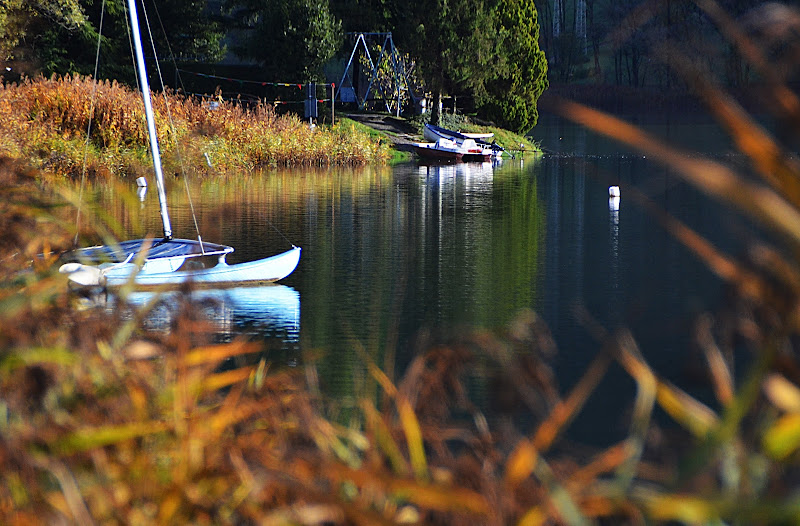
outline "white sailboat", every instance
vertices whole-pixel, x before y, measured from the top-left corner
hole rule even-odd
[[[61,266],[59,271],[67,275],[71,281],[83,286],[117,287],[132,281],[137,286],[177,285],[188,281],[209,286],[229,286],[273,282],[283,279],[293,272],[299,263],[301,248],[293,245],[290,250],[264,259],[230,265],[225,262],[226,256],[234,251],[234,247],[204,242],[200,236],[195,240],[173,238],[167,202],[159,148],[141,40],[135,0],[127,0],[140,86],[143,98],[163,229],[163,239],[138,239],[121,242],[117,244],[89,247],[74,251],[69,255],[72,261]],[[185,270],[181,268],[185,262],[208,256],[217,256],[216,266],[208,268]]]

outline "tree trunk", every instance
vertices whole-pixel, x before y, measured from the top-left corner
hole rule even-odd
[[[430,123],[437,126],[441,126],[441,119],[442,97],[442,92],[441,88],[437,88],[434,92],[433,102],[431,110],[431,114]]]

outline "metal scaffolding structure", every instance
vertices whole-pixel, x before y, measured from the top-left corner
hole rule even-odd
[[[386,33],[348,33],[355,36],[355,43],[349,59],[337,88],[335,99],[343,103],[356,102],[359,110],[363,110],[369,100],[372,93],[377,89],[376,97],[380,95],[389,114],[394,108],[396,115],[400,114],[403,97],[403,93],[407,93],[413,104],[417,104],[417,99],[412,90],[408,78],[408,72],[392,39],[392,32]],[[360,51],[364,55],[369,68],[367,89],[363,90],[358,89],[354,61]],[[378,80],[378,70],[385,57],[389,60],[393,80],[390,90],[385,90]],[[372,59],[367,41],[373,42],[382,40],[381,51],[376,61]],[[391,91],[391,95],[387,95],[386,91]]]

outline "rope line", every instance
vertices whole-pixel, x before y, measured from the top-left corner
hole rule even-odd
[[[254,84],[262,86],[283,87],[296,87],[301,90],[302,90],[307,83],[299,83],[295,82],[291,83],[285,82],[273,82],[253,80],[239,79],[234,78],[201,73],[176,68],[176,71],[180,73],[184,73],[206,78],[210,78],[243,84]],[[335,86],[335,83],[313,83],[319,86]]]
[[[287,237],[283,232],[279,229],[266,217],[264,217],[265,220],[273,230],[279,234],[292,248],[296,247]]]
[[[204,93],[190,92],[186,92],[186,95],[208,99],[212,102],[221,99],[225,101],[236,102],[242,99],[235,97],[224,97],[209,95]],[[305,100],[296,101],[274,100],[263,100],[259,99],[262,103],[279,105],[288,104],[303,104]],[[318,103],[330,102],[333,99],[327,98],[325,99],[316,99]],[[248,102],[246,99],[244,102]]]
[[[175,59],[175,55],[170,43],[169,39],[165,38],[166,43],[169,55],[172,61],[176,68],[176,76],[181,89],[185,91],[185,87],[183,83],[183,80],[178,73],[177,64]],[[159,22],[162,34],[166,36],[167,32],[162,19],[156,5],[154,4],[156,15]],[[155,53],[155,47],[154,50],[154,55],[156,58],[156,64],[159,69],[159,77],[161,81],[162,90],[166,89],[163,82],[163,78],[161,78],[160,68],[160,64]]]
[[[98,31],[98,35],[93,80],[94,78],[91,100],[84,151],[78,200],[76,219],[76,231],[73,243],[77,248],[80,231],[80,224],[82,208],[82,199],[85,185],[87,165],[88,152],[91,139],[91,133],[97,97],[97,89],[98,83],[97,79],[99,67],[99,60],[105,9],[105,0],[102,3]]]

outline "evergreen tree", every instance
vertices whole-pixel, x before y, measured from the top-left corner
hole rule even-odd
[[[472,97],[483,94],[487,68],[491,68],[494,58],[493,54],[494,24],[485,0],[427,0],[406,5],[396,24],[401,35],[398,39],[400,47],[418,61],[418,72],[424,80],[427,88],[433,95],[432,121],[439,122],[439,110],[443,94]]]
[[[498,22],[495,52],[495,65],[486,81],[486,87],[478,102],[478,106],[488,118],[493,119],[505,127],[521,132],[527,132],[537,123],[538,117],[537,101],[548,85],[547,75],[548,69],[545,53],[539,47],[539,31],[538,14],[533,2],[526,0],[502,0],[496,4],[491,16]]]
[[[348,32],[382,32],[393,31],[392,22],[396,8],[402,8],[403,6],[394,4],[391,0],[330,0],[330,9],[334,16],[341,20],[343,31]]]
[[[538,98],[547,86],[547,62],[538,44],[539,29],[537,12],[532,0],[428,0],[406,6],[406,11],[398,24],[403,36],[402,47],[419,61],[420,72],[434,98],[432,121],[437,122],[442,93],[471,99],[475,106],[501,125],[525,132],[535,125],[538,116],[537,105]]]

